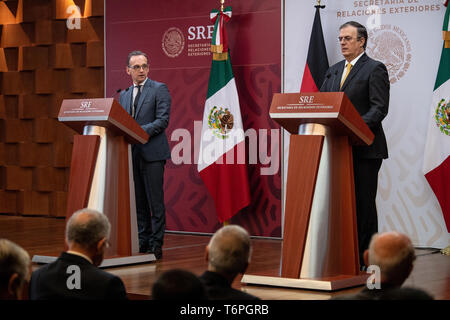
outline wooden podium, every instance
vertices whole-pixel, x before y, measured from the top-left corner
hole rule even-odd
[[[81,135],[75,135],[71,164],[66,216],[66,220],[77,210],[88,207],[104,213],[108,218],[111,224],[110,246],[107,251],[101,267],[147,262],[156,260],[153,254],[138,254],[139,249],[137,227],[134,186],[131,152],[131,143],[147,143],[148,135],[115,99],[111,98],[103,99],[64,99],[57,119]],[[57,257],[33,256],[33,262],[46,263],[54,261]]]
[[[300,93],[274,94],[269,116],[291,133],[286,191],[285,217],[281,269],[281,277],[275,277],[245,274],[241,282],[252,284],[259,284],[331,291],[364,284],[369,275],[360,273],[353,171],[352,145],[368,145],[372,143],[374,135],[364,122],[344,92],[318,93]]]

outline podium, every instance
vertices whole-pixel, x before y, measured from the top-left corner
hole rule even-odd
[[[285,214],[281,268],[281,273],[279,277],[245,274],[241,281],[245,283],[331,291],[360,285],[365,283],[369,275],[359,271],[359,259],[353,167],[352,145],[371,145],[374,135],[355,109],[345,93],[341,92],[317,93],[299,93],[275,94],[270,109],[270,117],[291,133],[287,176]]]
[[[139,249],[131,152],[131,144],[138,143],[147,143],[148,135],[117,101],[112,98],[102,99],[67,99],[63,101],[58,117],[59,121],[76,131],[79,135],[74,136],[66,215],[66,222],[75,211],[84,208],[91,208],[103,213],[107,216],[111,224],[110,246],[105,253],[105,258],[100,267],[105,267],[147,262],[156,260],[153,254],[138,254]],[[57,257],[34,256],[32,262],[47,263],[54,261]]]

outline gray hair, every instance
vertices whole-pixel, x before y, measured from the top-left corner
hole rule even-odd
[[[348,26],[351,26],[356,28],[357,30],[357,36],[358,40],[362,38],[366,39],[364,44],[363,47],[365,50],[367,46],[368,37],[368,33],[366,27],[361,24],[357,22],[353,21],[349,21],[340,26],[339,30],[340,30]]]
[[[147,63],[149,63],[149,59],[147,54],[141,51],[137,50],[130,52],[127,57],[127,66],[130,66],[130,61],[133,56],[138,56],[142,55],[143,56],[147,59]]]
[[[23,248],[11,241],[6,239],[0,239],[0,287],[5,288],[3,287],[7,286],[10,278],[13,274],[17,273],[21,282],[28,279],[30,263],[30,256]]]
[[[208,246],[209,250],[209,264],[216,272],[228,274],[242,273],[244,271],[250,260],[251,252],[251,246],[249,234],[245,229],[237,225],[229,225],[224,227],[223,227],[216,232],[211,239]]]
[[[382,252],[377,252],[375,243],[382,234],[374,234],[369,245],[369,265],[375,265],[380,267],[380,271],[388,281],[402,276],[406,276],[416,257],[414,249],[411,242],[407,236],[396,232],[388,232],[397,238],[399,242],[403,242],[400,247],[396,248],[396,250],[387,255]]]
[[[74,242],[86,248],[90,248],[96,245],[100,240],[104,238],[108,239],[110,234],[111,227],[110,223],[105,215],[95,210],[85,208],[75,212],[69,219],[66,226],[66,239],[68,243]],[[79,217],[83,215],[87,215],[87,218]]]

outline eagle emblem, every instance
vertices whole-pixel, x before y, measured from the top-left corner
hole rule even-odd
[[[446,102],[445,103],[445,99],[441,99],[438,104],[437,108],[436,109],[435,117],[436,125],[439,127],[440,131],[448,136],[450,135],[450,100]]]
[[[211,110],[209,114],[208,121],[208,126],[218,138],[224,139],[228,138],[230,132],[233,128],[234,124],[234,118],[232,113],[226,108],[214,106]]]

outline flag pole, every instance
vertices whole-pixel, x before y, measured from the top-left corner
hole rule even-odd
[[[220,0],[220,5],[221,3],[220,10],[222,13],[224,9],[224,4],[225,0]],[[229,221],[230,220],[227,220],[223,222],[223,226],[226,226],[230,224]]]
[[[325,8],[325,5],[321,5],[321,0],[317,0],[317,5],[314,7],[318,8],[323,9]]]

